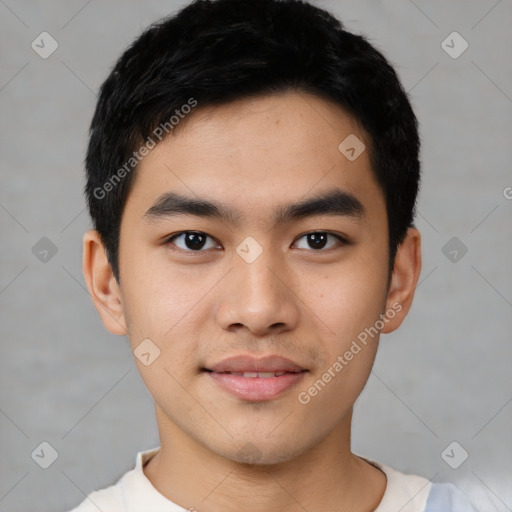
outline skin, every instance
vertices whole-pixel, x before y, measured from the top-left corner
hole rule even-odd
[[[411,227],[399,249],[388,288],[388,229],[384,196],[372,173],[369,156],[370,141],[357,122],[338,105],[305,93],[291,92],[242,100],[221,107],[197,108],[172,136],[163,141],[140,163],[123,213],[120,235],[120,285],[115,281],[98,234],[94,229],[84,234],[83,272],[92,298],[108,331],[129,337],[132,351],[147,337],[160,349],[160,354],[149,367],[134,358],[143,379],[154,399],[161,444],[160,452],[144,467],[145,474],[160,493],[183,507],[206,511],[374,511],[386,489],[386,476],[350,451],[352,407],[369,377],[378,346],[377,335],[306,405],[299,402],[297,394],[310,388],[350,347],[353,340],[397,303],[401,308],[381,331],[387,334],[398,328],[409,311],[421,268],[420,232]],[[201,369],[232,355],[278,355],[292,359],[308,370],[299,384],[276,398],[258,403],[241,400],[219,388]],[[274,225],[271,214],[278,205],[294,202],[337,187],[356,196],[366,209],[365,217],[322,215]],[[167,191],[224,202],[237,211],[239,223],[184,215],[148,221],[142,217],[161,194]],[[366,144],[366,150],[354,161],[349,161],[337,147],[351,133]],[[256,239],[264,252],[249,264],[235,250],[248,235]],[[187,247],[183,237],[168,239],[188,229],[210,235],[201,253]],[[304,235],[313,231],[326,231],[348,237],[349,245],[329,236],[326,248],[314,249]]]

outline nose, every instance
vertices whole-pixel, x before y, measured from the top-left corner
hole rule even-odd
[[[299,318],[299,300],[295,290],[293,273],[269,254],[270,251],[265,251],[254,261],[249,263],[238,257],[234,257],[234,266],[223,281],[215,314],[217,322],[223,329],[231,331],[245,329],[255,336],[264,336],[294,329],[297,325]]]

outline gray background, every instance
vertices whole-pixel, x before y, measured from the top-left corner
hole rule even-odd
[[[375,369],[355,408],[353,448],[356,453],[438,481],[451,480],[477,501],[490,500],[498,510],[512,510],[512,379],[511,364],[512,292],[512,199],[512,138],[511,1],[387,1],[317,1],[340,17],[350,30],[365,34],[395,64],[421,123],[423,175],[417,224],[423,235],[424,267],[413,308],[399,332],[382,336]],[[184,1],[32,1],[0,0],[0,173],[0,224],[2,237],[0,271],[1,370],[0,375],[0,510],[45,512],[70,509],[84,499],[84,494],[111,484],[133,465],[136,452],[159,445],[152,401],[137,372],[126,340],[105,331],[85,288],[81,267],[81,237],[90,226],[82,193],[84,182],[83,159],[97,90],[120,53],[147,25],[183,5]],[[42,31],[48,31],[60,46],[48,59],[42,59],[30,46]],[[455,60],[446,53],[440,43],[455,30],[470,44],[467,50]],[[47,469],[40,468],[30,455],[45,440],[58,452],[58,459]],[[451,469],[440,454],[454,440],[470,454],[458,469]],[[49,237],[58,253],[41,262],[31,250],[42,237]],[[442,247],[455,236],[458,261],[450,261]],[[463,452],[457,447],[450,455],[456,462]],[[462,257],[462,243],[469,250]]]

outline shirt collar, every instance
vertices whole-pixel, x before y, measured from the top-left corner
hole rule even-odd
[[[364,457],[358,456],[363,460],[384,472],[387,479],[386,489],[382,499],[374,512],[394,512],[398,509],[402,512],[423,512],[425,508],[432,483],[425,478],[415,475],[402,473],[388,466]],[[187,509],[180,507],[158,492],[144,473],[143,468],[158,452],[161,447],[156,447],[137,453],[135,468],[123,476],[121,482],[127,512],[144,512],[150,509],[153,512],[186,512]]]

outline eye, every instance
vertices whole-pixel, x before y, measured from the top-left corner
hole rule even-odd
[[[342,245],[348,243],[343,237],[327,232],[318,231],[314,232],[308,233],[300,237],[299,240],[306,239],[306,242],[309,246],[311,248],[315,250],[320,250],[325,248],[329,237],[336,239]],[[327,247],[328,249],[336,245],[336,243]],[[308,247],[297,247],[300,249],[305,248],[307,249]]]
[[[208,249],[219,247],[213,238],[205,233],[197,231],[185,231],[172,236],[167,240],[166,244],[171,244],[175,246],[179,249],[186,252],[204,252]],[[323,231],[317,231],[302,235],[298,240],[305,239],[306,244],[310,247],[298,247],[299,249],[310,248],[319,251],[322,249],[329,249],[337,245],[348,244],[348,241],[339,235]],[[328,241],[329,237],[336,241],[328,246]],[[208,239],[210,239],[210,245],[206,244]]]
[[[169,244],[176,245],[180,249],[189,252],[205,252],[200,250],[203,249],[215,248],[218,244],[214,242],[209,246],[206,245],[206,239],[214,240],[210,236],[202,232],[194,231],[184,231],[186,232],[179,233],[169,238],[166,243]],[[181,243],[174,243],[174,240],[180,240],[181,238]]]

